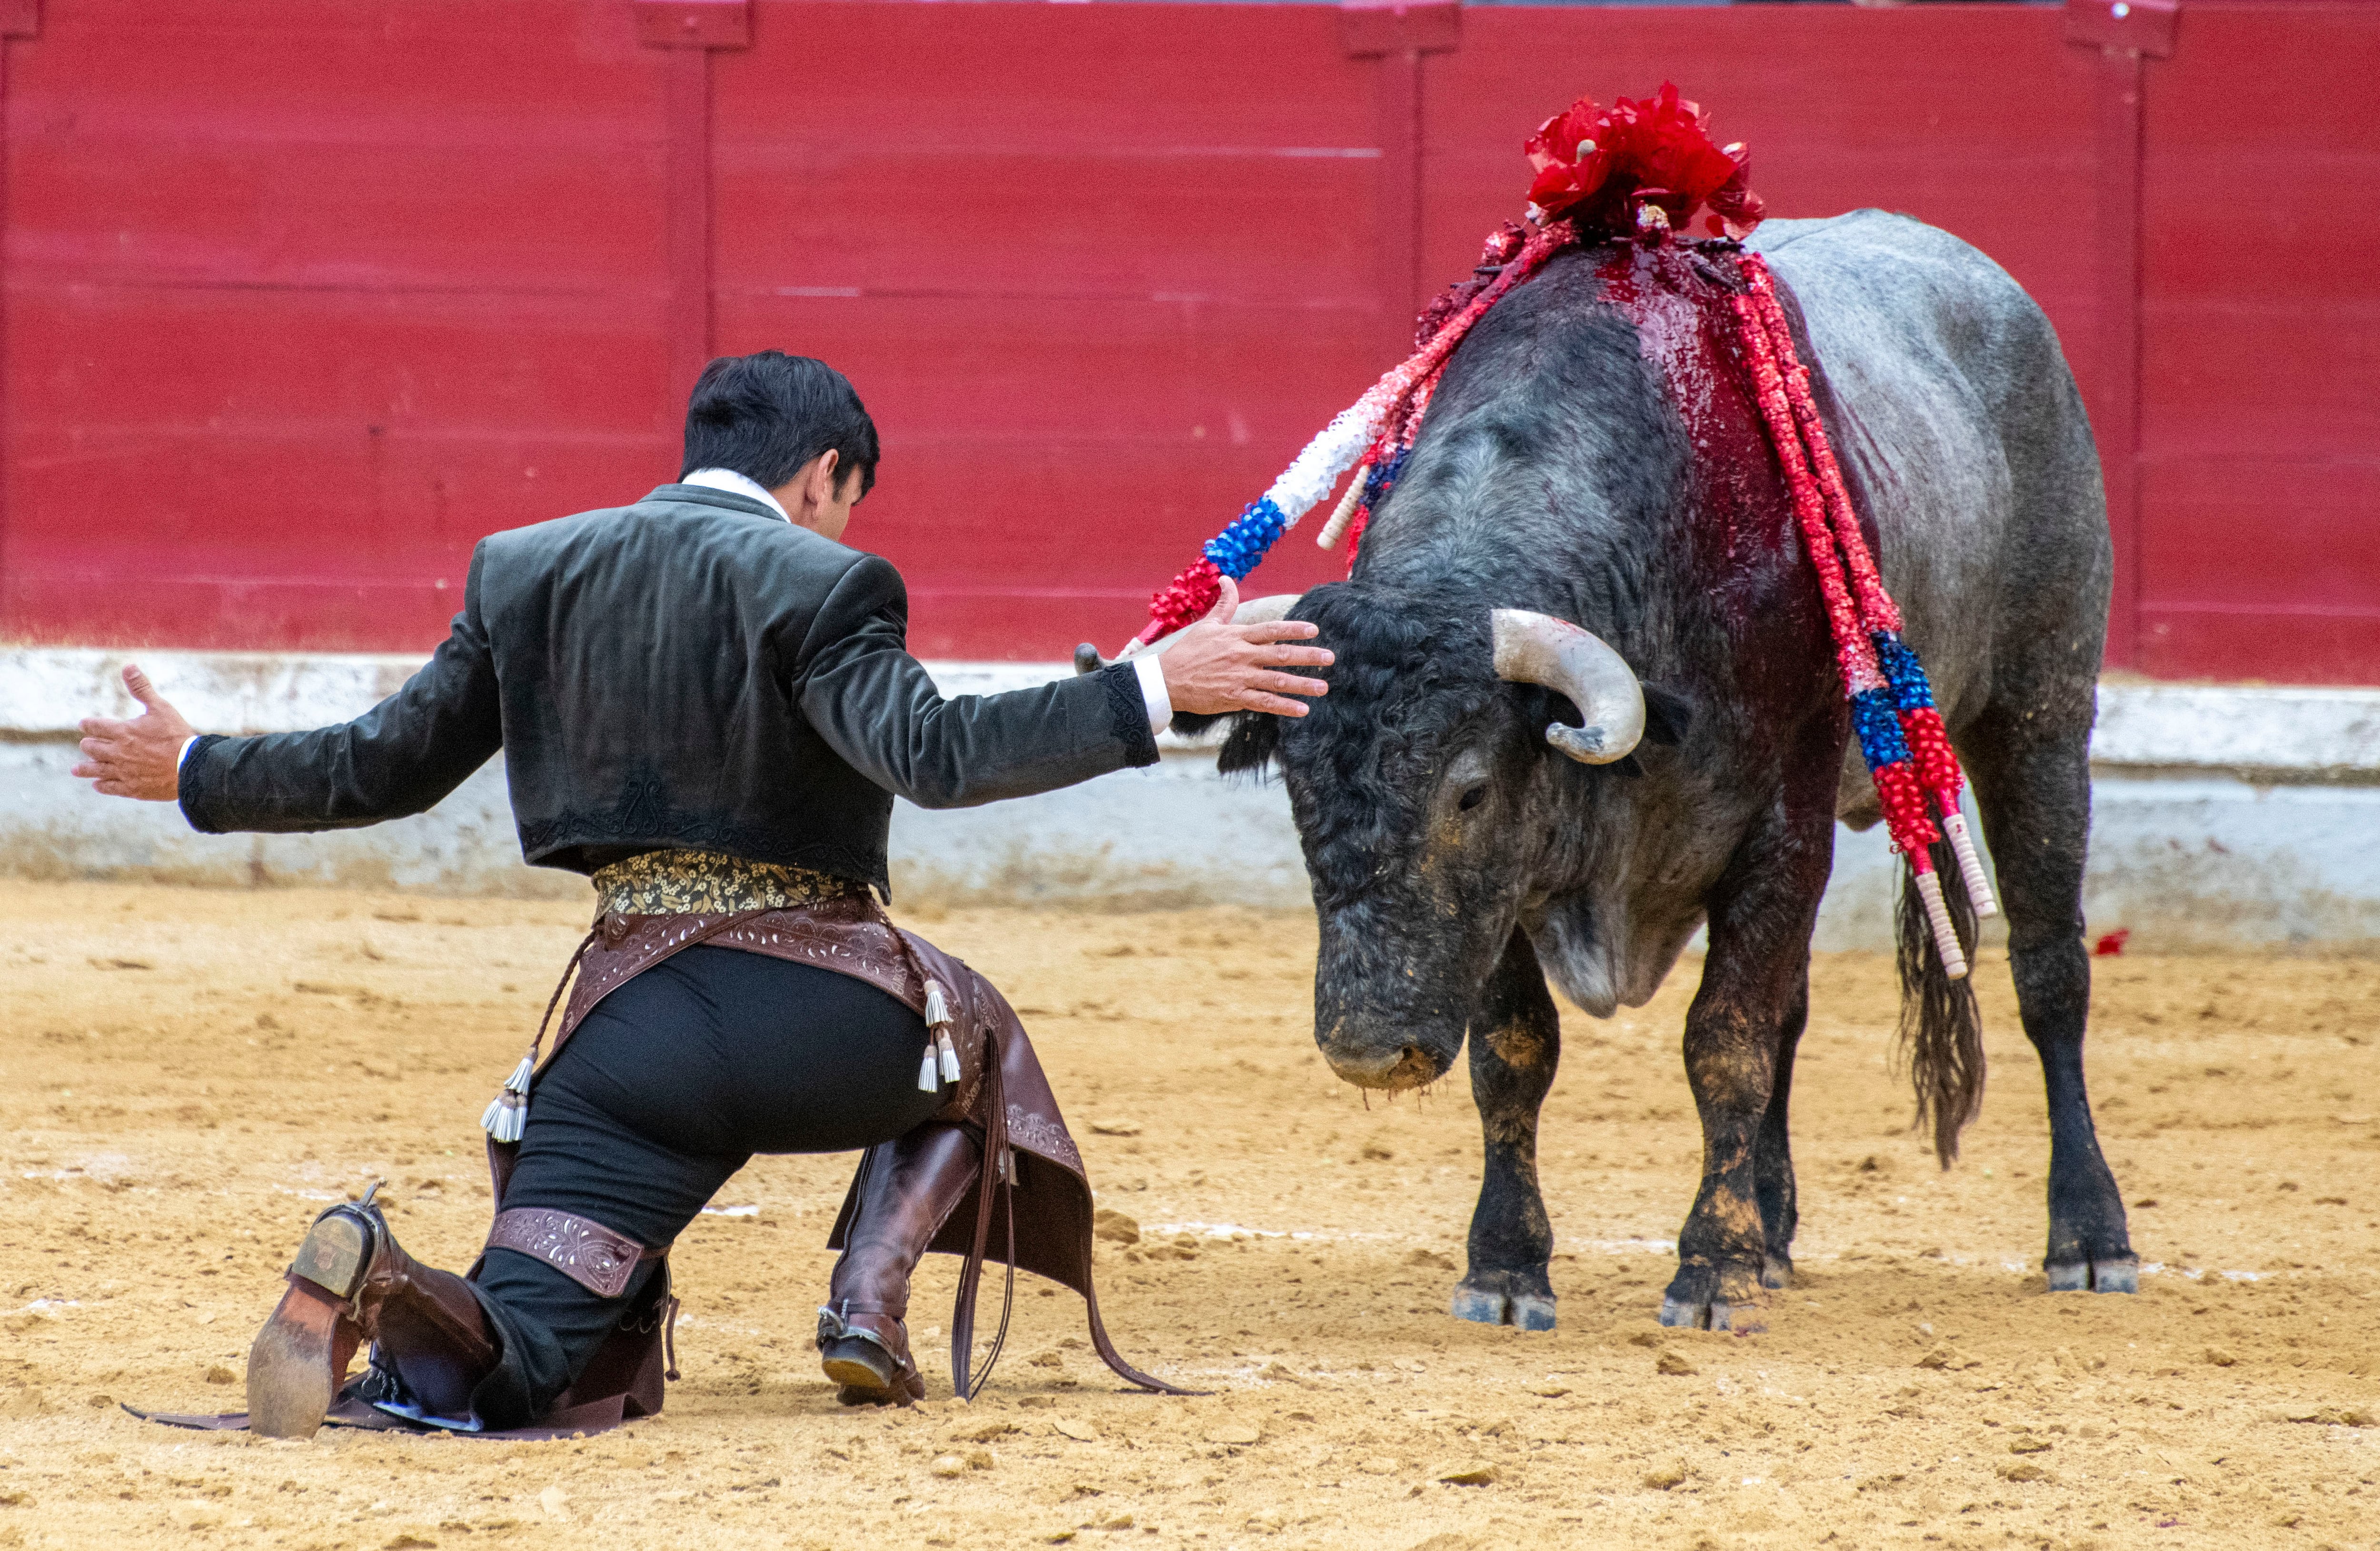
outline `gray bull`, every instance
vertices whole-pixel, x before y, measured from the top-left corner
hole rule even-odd
[[[1305,720],[1238,717],[1223,753],[1227,770],[1277,762],[1288,786],[1320,917],[1315,1037],[1337,1073],[1364,1088],[1408,1089],[1443,1075],[1466,1040],[1485,1136],[1485,1177],[1452,1312],[1465,1319],[1551,1327],[1550,1232],[1534,1167],[1539,1109],[1557,1069],[1559,1027],[1546,976],[1594,1017],[1650,999],[1698,927],[1708,926],[1707,958],[1685,1024],[1684,1061],[1706,1138],[1704,1170],[1660,1314],[1665,1324],[1745,1328],[1764,1288],[1787,1284],[1797,1214],[1786,1118],[1794,1052],[1806,1021],[1809,945],[1839,819],[1863,829],[1879,816],[1850,726],[1816,583],[1731,346],[1709,256],[1673,242],[1569,250],[1495,307],[1455,354],[1402,479],[1373,520],[1350,581],[1315,588],[1294,606],[1337,654],[1329,694]],[[2138,1276],[2119,1194],[2096,1142],[2081,1061],[2090,979],[2079,904],[2090,804],[2087,760],[2110,578],[2109,539],[2093,438],[2056,337],[2038,308],[1983,254],[1914,220],[1865,211],[1829,220],[1769,222],[1752,241],[1781,279],[1833,441],[1972,783],[2003,898],[2022,1019],[2045,1070],[2051,1134],[2046,1267],[2052,1288],[2132,1291]],[[1982,1095],[1982,1055],[1971,991],[1948,980],[1903,900],[1904,1024],[1919,1099],[1946,1167]]]

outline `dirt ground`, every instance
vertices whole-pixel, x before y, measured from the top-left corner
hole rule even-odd
[[[1026,1013],[1105,1204],[1137,1221],[1140,1243],[1101,1245],[1104,1304],[1129,1356],[1210,1396],[1184,1401],[1122,1392],[1084,1347],[1076,1299],[1031,1283],[987,1398],[892,1413],[838,1409],[808,1342],[849,1157],[762,1159],[679,1242],[681,1382],[662,1416],[594,1439],[506,1445],[326,1431],[311,1444],[167,1431],[116,1408],[237,1409],[246,1346],[311,1214],[377,1178],[414,1253],[457,1266],[473,1254],[489,1209],[476,1124],[581,928],[576,907],[353,893],[10,884],[0,915],[0,1545],[542,1546],[1358,1546],[1369,1551],[1526,1546],[2380,1545],[2380,965],[2349,960],[2101,960],[2091,1057],[2102,1128],[2147,1269],[2136,1298],[2045,1291],[2041,1086],[1998,954],[1982,963],[1994,1083],[1959,1168],[1935,1169],[1890,1062],[1890,965],[1863,955],[1821,960],[1795,1104],[1803,1213],[1797,1287],[1775,1294],[1762,1335],[1663,1332],[1651,1320],[1695,1179],[1699,1138],[1676,1051],[1691,963],[1651,1006],[1601,1024],[1572,1012],[1542,1145],[1562,1324],[1549,1336],[1457,1324],[1444,1315],[1477,1181],[1478,1134],[1460,1069],[1429,1096],[1368,1106],[1319,1066],[1307,1031],[1314,923],[1301,915],[967,913],[912,922],[991,975]],[[938,1397],[952,1268],[938,1257],[922,1281],[914,1325]]]

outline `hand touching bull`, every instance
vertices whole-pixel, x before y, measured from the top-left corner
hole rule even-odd
[[[1308,708],[1290,696],[1318,697],[1328,693],[1328,684],[1318,678],[1281,669],[1328,667],[1334,659],[1327,648],[1289,645],[1315,637],[1319,627],[1305,622],[1274,618],[1241,624],[1234,620],[1241,607],[1234,580],[1223,576],[1217,602],[1206,616],[1165,643],[1160,661],[1168,697],[1175,712],[1205,716],[1250,709],[1294,718],[1305,715]]]

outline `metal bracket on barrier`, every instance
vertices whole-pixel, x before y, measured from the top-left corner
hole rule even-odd
[[[639,42],[651,46],[715,49],[742,49],[749,46],[751,39],[750,0],[636,0],[634,8]]]
[[[2174,50],[2180,0],[2069,0],[2064,9],[2064,34],[2067,43],[2158,58],[2169,57]]]
[[[1459,0],[1342,0],[1339,8],[1341,39],[1347,56],[1356,58],[1450,52],[1460,48],[1463,7]]]

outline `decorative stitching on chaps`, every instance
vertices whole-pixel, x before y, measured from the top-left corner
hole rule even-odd
[[[1006,1105],[1009,1134],[1015,1142],[1025,1145],[1028,1149],[1062,1159],[1078,1170],[1082,1168],[1080,1155],[1071,1138],[1062,1128],[1011,1102]]]
[[[487,1248],[510,1250],[548,1263],[599,1296],[608,1299],[622,1297],[639,1260],[662,1258],[668,1247],[648,1250],[632,1240],[593,1220],[550,1208],[514,1208],[498,1213],[487,1241]]]

